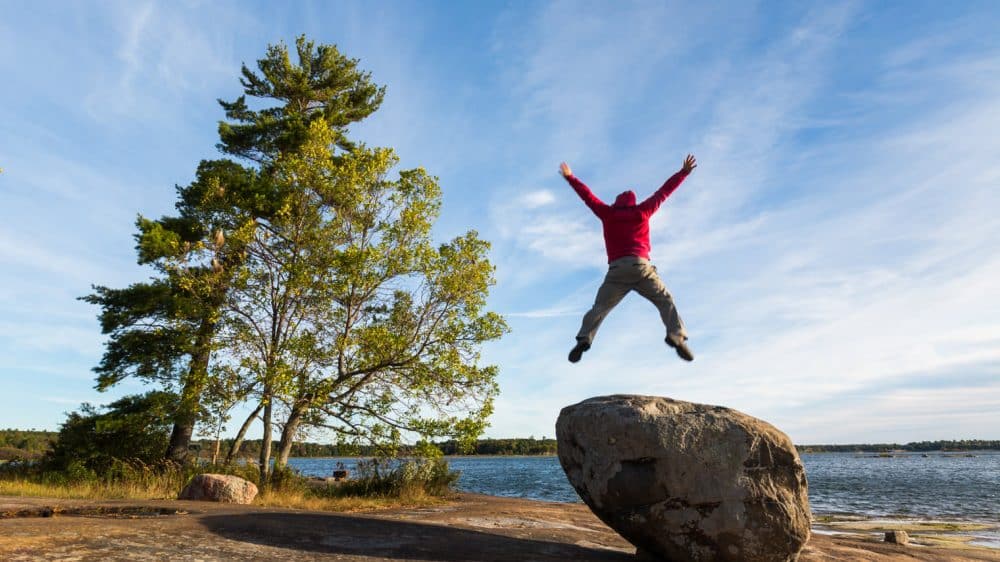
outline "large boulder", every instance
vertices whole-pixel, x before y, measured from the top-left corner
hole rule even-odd
[[[766,562],[795,560],[810,536],[810,514],[804,468],[790,439],[772,425],[732,409],[649,396],[617,395],[592,398],[562,409],[556,425],[559,461],[576,491],[597,516],[637,547],[640,553],[669,560]]]
[[[193,477],[180,494],[178,499],[191,500],[214,501],[224,503],[250,504],[259,492],[255,484],[237,476],[218,474],[200,474]]]

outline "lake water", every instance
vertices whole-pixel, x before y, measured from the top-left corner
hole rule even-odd
[[[971,454],[939,453],[897,455],[889,458],[843,453],[801,454],[808,480],[810,504],[815,515],[856,515],[868,517],[897,517],[1000,522],[1000,451],[972,452]],[[579,498],[568,482],[556,457],[448,457],[449,465],[462,473],[457,486],[460,491],[561,502],[579,502]],[[305,475],[329,476],[339,460],[350,470],[354,469],[357,459],[293,458],[288,463]]]

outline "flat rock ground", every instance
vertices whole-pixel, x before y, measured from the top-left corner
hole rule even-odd
[[[585,506],[462,494],[446,505],[415,509],[396,509],[364,513],[333,513],[179,501],[93,501],[0,497],[0,561],[39,560],[337,560],[360,561],[391,560],[462,561],[635,560],[633,547],[592,515]],[[900,546],[880,543],[871,535],[836,535],[814,534],[799,561],[806,562],[853,560],[864,561],[1000,561],[1000,550],[954,546]]]

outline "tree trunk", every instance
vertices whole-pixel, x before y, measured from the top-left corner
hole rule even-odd
[[[175,419],[175,423],[172,430],[168,447],[165,456],[166,460],[179,464],[183,464],[188,461],[189,449],[189,445],[192,437],[194,425],[194,421],[183,421]]]
[[[183,386],[177,410],[174,416],[174,424],[169,443],[165,456],[166,460],[182,465],[188,461],[188,450],[199,411],[201,399],[207,380],[211,348],[211,342],[215,332],[216,322],[211,319],[212,315],[207,315],[201,323],[187,373],[183,381]]]
[[[286,466],[294,440],[295,434],[304,414],[308,407],[308,402],[304,401],[300,401],[292,409],[282,431],[278,454],[275,464],[276,469]]]
[[[225,460],[225,464],[230,464],[239,453],[248,430],[253,421],[254,421],[264,407],[263,401],[257,407],[247,418],[242,425],[233,443],[228,452]]]
[[[266,487],[269,480],[270,472],[270,458],[272,439],[272,406],[273,398],[269,389],[266,388],[262,399],[264,403],[263,424],[263,434],[259,460],[260,476],[260,484],[262,488]]]
[[[220,451],[220,446],[222,426],[221,418],[217,425],[217,428],[211,464],[214,465],[217,463]]]

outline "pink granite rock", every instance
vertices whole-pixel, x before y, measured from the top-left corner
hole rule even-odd
[[[256,496],[258,492],[256,485],[238,476],[217,474],[200,474],[195,476],[191,480],[180,494],[178,499],[188,500],[212,501],[225,503],[250,504]]]

